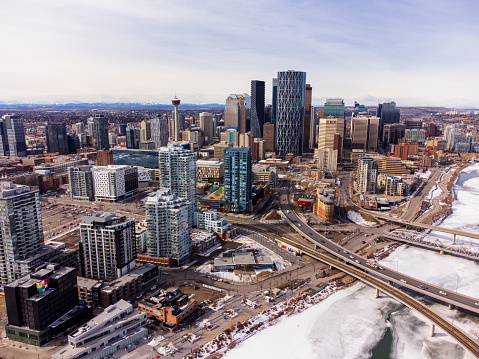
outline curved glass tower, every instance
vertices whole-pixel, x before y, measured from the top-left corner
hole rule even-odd
[[[301,156],[303,151],[304,126],[305,106],[306,73],[298,71],[289,70],[282,72],[278,72],[277,85],[277,107],[276,130],[276,151],[282,155],[292,154],[295,156]]]

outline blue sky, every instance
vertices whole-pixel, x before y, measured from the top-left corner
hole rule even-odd
[[[479,106],[479,91],[477,83],[479,76],[479,2],[462,0],[370,1],[319,0],[315,1],[236,1],[218,0],[192,1],[138,0],[70,0],[66,1],[2,0],[0,4],[1,19],[0,24],[0,101],[38,102],[51,101],[138,101],[168,103],[175,93],[186,103],[223,103],[230,93],[250,92],[250,80],[257,79],[266,81],[266,100],[271,101],[271,80],[278,71],[293,69],[307,72],[307,82],[313,86],[313,104],[321,105],[327,97],[342,97],[350,106],[355,100],[373,106],[379,101],[394,100],[401,106],[431,105],[440,106]]]

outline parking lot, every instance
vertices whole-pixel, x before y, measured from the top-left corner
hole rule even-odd
[[[78,232],[78,226],[81,221],[82,214],[86,213],[86,209],[80,209],[71,205],[50,204],[42,202],[41,208],[43,229],[45,241],[47,242],[56,238],[68,232],[74,233],[75,231]]]

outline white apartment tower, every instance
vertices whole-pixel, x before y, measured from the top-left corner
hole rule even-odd
[[[188,203],[189,212],[188,216],[191,225],[193,221],[193,214],[196,210],[196,154],[190,150],[186,149],[178,144],[174,143],[160,149],[159,154],[159,180],[160,188],[165,188],[170,189],[171,193],[177,196],[185,199]]]
[[[191,246],[191,227],[188,209],[189,205],[188,201],[171,193],[169,189],[159,191],[154,195],[147,198],[145,217],[147,230],[146,247],[147,255],[152,257],[165,258],[170,258],[178,265],[184,263],[187,259],[189,255]]]
[[[134,166],[124,165],[110,165],[106,166],[92,166],[94,185],[95,200],[107,202],[115,202],[132,196],[138,193],[138,168]]]

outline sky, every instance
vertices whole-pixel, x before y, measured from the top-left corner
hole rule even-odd
[[[322,105],[326,98],[344,98],[348,106],[357,101],[366,105],[393,100],[400,106],[414,106],[479,107],[479,20],[479,2],[472,0],[295,0],[247,0],[239,1],[221,0],[189,1],[149,0],[0,0],[0,102],[42,103],[47,102],[144,102],[167,103],[176,95],[186,104],[224,103],[230,93],[250,93],[250,80],[264,80],[266,84],[266,102],[271,103],[271,84],[278,71],[292,70],[305,71],[307,82],[313,86],[313,105]]]

